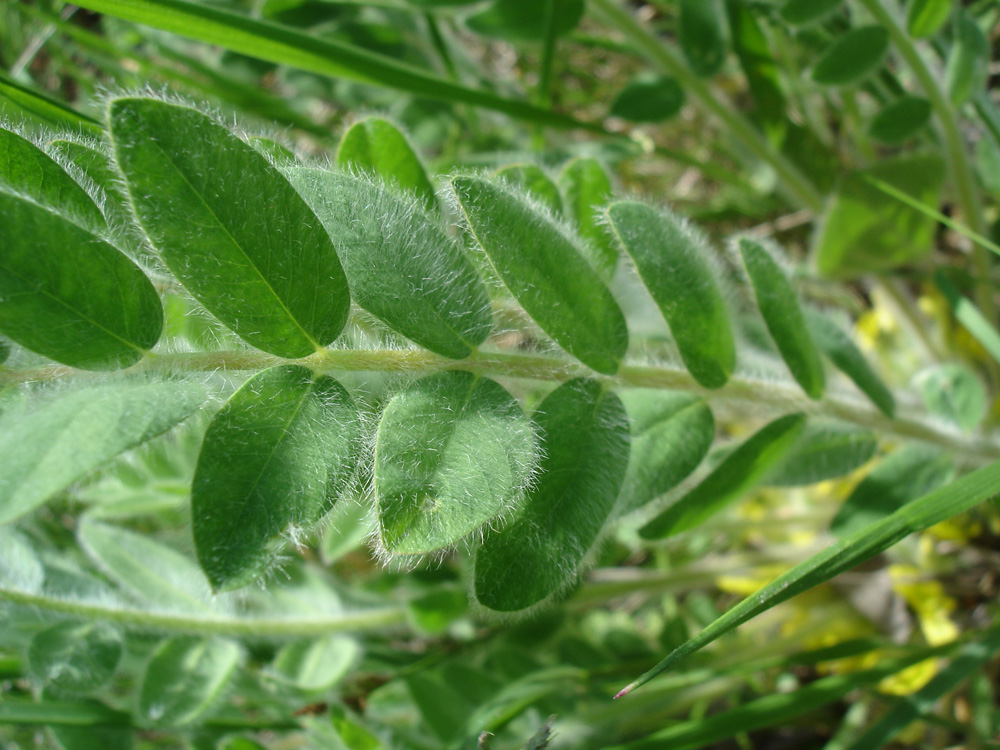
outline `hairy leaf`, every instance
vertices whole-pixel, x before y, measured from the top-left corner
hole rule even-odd
[[[433,186],[419,158],[410,145],[405,135],[386,119],[375,117],[367,117],[355,123],[342,137],[336,155],[336,163],[341,166],[376,175],[386,182],[395,184],[414,195],[424,203],[427,208],[433,208],[437,205]]]
[[[170,270],[207,309],[251,345],[282,357],[303,357],[332,342],[345,326],[349,305],[347,282],[330,239],[306,203],[269,161],[212,119],[190,107],[144,98],[122,98],[111,101],[109,115],[116,160],[124,175],[137,218]]]
[[[192,485],[192,522],[198,559],[215,590],[236,589],[254,580],[267,568],[283,534],[312,526],[328,511],[354,472],[359,440],[358,413],[349,394],[334,378],[315,375],[305,367],[290,365],[270,368],[251,377],[216,414],[205,435]]]
[[[536,165],[528,163],[510,165],[497,170],[497,176],[512,184],[520,187],[533,198],[551,210],[553,214],[558,216],[562,214],[562,198],[558,187],[542,168]]]
[[[764,479],[795,443],[803,429],[805,418],[803,414],[792,414],[778,418],[762,428],[733,451],[696,487],[642,527],[639,532],[644,539],[659,539],[694,528],[745,494]]]
[[[801,486],[841,477],[860,467],[874,455],[878,444],[875,434],[870,431],[844,423],[828,421],[808,424],[795,444],[789,449],[784,458],[766,477],[766,484],[773,486]]]
[[[817,400],[821,398],[825,389],[825,375],[818,351],[812,339],[795,292],[783,271],[767,249],[752,240],[743,237],[739,242],[740,254],[754,291],[756,302],[770,334],[792,375],[810,398]]]
[[[520,499],[531,478],[535,462],[535,443],[530,423],[513,397],[496,382],[461,371],[451,371],[423,378],[389,400],[380,422],[376,447],[374,482],[382,545],[392,554],[424,554],[453,544],[491,520],[510,510]]]
[[[114,386],[98,386],[77,390],[48,400],[38,407],[13,408],[0,415],[0,523],[9,522],[29,512],[53,495],[120,453],[164,432],[189,416],[203,403],[206,395],[203,386],[182,382],[159,382],[155,383],[119,383]]]
[[[598,372],[611,375],[617,371],[628,344],[628,331],[623,313],[608,288],[557,225],[535,210],[529,201],[506,186],[472,176],[454,178],[451,184],[469,229],[510,291],[539,326],[567,351]]]
[[[863,393],[887,416],[892,418],[895,411],[895,400],[890,390],[872,369],[862,353],[844,331],[828,317],[807,307],[804,311],[806,321],[813,339],[820,351],[840,370],[852,380]]]
[[[843,537],[883,519],[912,501],[941,486],[953,477],[954,469],[951,459],[936,449],[929,446],[916,444],[905,446],[879,462],[844,502],[840,510],[831,522],[831,533]]]
[[[241,649],[235,642],[218,638],[202,639],[191,637],[174,637],[163,641],[154,652],[142,679],[138,703],[138,714],[143,721],[151,725],[169,727],[190,724],[209,708],[225,686],[240,660]]]
[[[6,335],[29,349],[70,366],[94,370],[119,369],[133,364],[158,342],[163,323],[163,313],[156,291],[144,273],[118,250],[83,227],[31,201],[0,191],[0,327]]]
[[[973,371],[963,365],[955,363],[948,363],[930,368],[919,373],[915,379],[920,391],[925,405],[930,413],[953,422],[967,432],[972,432],[984,418],[987,407],[987,396],[983,385]]]
[[[640,276],[669,325],[685,364],[699,383],[708,388],[718,388],[726,383],[735,366],[735,346],[728,310],[714,273],[706,257],[707,249],[703,240],[674,215],[637,202],[627,201],[611,204],[607,213],[610,226],[616,237],[635,264]]]
[[[888,50],[889,44],[889,34],[881,25],[870,25],[854,28],[841,35],[825,50],[813,69],[812,78],[817,83],[830,86],[842,86],[858,82],[876,70],[881,64]]]
[[[273,679],[304,691],[320,691],[329,689],[341,679],[356,661],[360,651],[358,644],[354,639],[341,635],[329,635],[321,638],[296,641],[283,646],[274,659],[269,674]]]
[[[32,142],[14,132],[0,126],[0,186],[18,194],[29,198],[39,204],[62,214],[92,232],[99,232],[106,227],[104,216],[89,194],[56,162]]]
[[[705,401],[696,395],[649,390],[631,390],[623,393],[621,397],[630,419],[631,435],[631,453],[628,468],[618,500],[618,513],[626,513],[639,507],[670,490],[697,468],[707,453],[715,437],[715,425],[712,413]]]
[[[588,255],[593,266],[606,278],[613,274],[618,260],[618,251],[613,241],[603,227],[598,224],[598,209],[612,197],[613,187],[609,175],[598,160],[590,157],[579,157],[568,162],[559,174],[558,185],[564,197],[567,215],[574,221],[580,236],[589,241]]]
[[[455,359],[465,358],[488,337],[492,326],[491,308],[486,288],[476,271],[442,227],[416,200],[377,182],[340,173],[305,168],[289,170],[290,179],[312,207],[338,249],[356,302],[395,330],[430,350]]]
[[[557,593],[574,579],[576,572],[610,515],[626,471],[629,454],[629,431],[625,409],[618,397],[593,380],[574,379],[558,387],[540,403],[533,417],[544,450],[536,482],[512,521],[500,531],[489,535],[475,555],[474,592],[480,604],[497,611],[523,610]]]
[[[115,627],[103,622],[63,622],[39,632],[32,638],[28,651],[28,657],[31,673],[38,682],[50,687],[71,692],[88,692],[104,685],[114,673],[122,654],[122,637]]]

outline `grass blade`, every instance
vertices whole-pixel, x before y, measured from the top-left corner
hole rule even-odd
[[[103,128],[97,120],[76,111],[40,93],[19,84],[0,72],[0,104],[4,106],[0,110],[10,115],[12,110],[26,115],[35,120],[40,121],[57,129],[81,130],[98,136],[103,132]]]
[[[740,625],[774,606],[822,583],[889,548],[910,534],[922,531],[1000,494],[1000,461],[980,469],[903,507],[883,520],[865,527],[836,542],[790,570],[739,603],[691,639],[676,649],[657,665],[621,691],[616,697],[627,694],[686,657]]]
[[[427,98],[484,107],[533,123],[558,127],[585,127],[591,130],[604,131],[600,126],[584,124],[570,117],[526,103],[453,83],[391,59],[356,47],[304,34],[289,28],[262,22],[237,14],[180,0],[84,0],[78,5],[94,11],[215,45],[256,58],[290,66],[324,75],[392,88]]]

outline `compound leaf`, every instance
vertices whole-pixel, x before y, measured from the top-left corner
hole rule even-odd
[[[410,145],[405,135],[386,119],[375,117],[367,117],[353,124],[343,136],[337,149],[336,162],[339,166],[352,168],[357,172],[370,173],[413,194],[430,209],[437,205],[433,186],[419,158]]]
[[[374,480],[381,543],[391,554],[424,554],[453,544],[508,510],[518,502],[529,481],[535,466],[535,444],[531,424],[514,398],[497,382],[462,371],[451,371],[423,378],[389,400],[380,422],[376,447]]]
[[[461,176],[453,179],[451,184],[470,231],[507,287],[529,315],[564,349],[598,372],[611,375],[617,371],[628,344],[628,332],[624,315],[610,291],[573,243],[554,222],[534,209],[531,202],[508,186],[479,177]]]
[[[740,254],[753,288],[757,304],[769,332],[792,375],[810,398],[817,400],[821,398],[825,389],[825,376],[821,359],[811,336],[796,294],[785,274],[768,250],[758,243],[743,237],[739,242]]]
[[[636,265],[636,269],[670,327],[684,363],[698,382],[708,388],[718,388],[726,383],[735,366],[735,345],[727,307],[706,256],[706,244],[675,215],[632,201],[612,203],[607,212],[609,224],[617,239]]]
[[[558,592],[574,579],[577,569],[597,539],[614,506],[627,467],[629,455],[629,428],[624,406],[616,395],[603,389],[599,382],[576,378],[558,387],[540,403],[533,417],[544,452],[536,481],[511,522],[500,531],[489,535],[477,551],[474,564],[475,596],[482,605],[497,611],[518,611],[529,607]]]
[[[644,539],[660,539],[694,528],[742,496],[760,482],[785,455],[799,437],[806,421],[803,414],[790,414],[772,421],[736,448],[696,487],[642,527],[639,532]]]
[[[256,579],[271,562],[273,551],[288,530],[309,528],[330,509],[354,471],[359,438],[358,413],[350,396],[336,380],[327,376],[315,376],[309,369],[293,364],[266,369],[247,380],[215,415],[205,435],[192,484],[192,515],[194,538],[199,561],[215,591],[238,588]]]
[[[105,241],[63,216],[24,198],[0,191],[0,331],[27,348],[69,366],[95,370],[118,369],[134,364],[158,341],[163,325],[163,311],[156,290],[138,266]]]
[[[70,484],[124,451],[166,431],[192,414],[204,401],[206,395],[202,385],[180,382],[119,383],[114,386],[99,386],[78,390],[50,400],[38,407],[11,408],[0,415],[0,523],[9,522],[27,513]]]
[[[124,175],[137,218],[166,264],[178,279],[218,319],[253,346],[281,357],[294,358],[307,356],[333,341],[346,324],[349,305],[348,285],[330,238],[302,198],[267,159],[211,118],[192,108],[146,98],[122,98],[111,101],[109,116],[116,161]]]
[[[142,680],[138,704],[138,715],[144,722],[156,726],[179,726],[192,723],[208,708],[224,688],[241,657],[241,649],[235,642],[219,638],[205,639],[190,637],[175,637],[163,641],[154,652]]]
[[[701,463],[715,437],[715,425],[712,413],[705,401],[696,395],[643,389],[626,391],[621,397],[630,419],[631,435],[631,453],[628,467],[618,501],[618,512],[626,513],[669,491],[692,472]]]
[[[488,337],[493,323],[487,289],[467,258],[439,224],[415,199],[370,179],[321,170],[304,168],[289,170],[289,177],[311,206],[338,248],[356,302],[395,330],[431,351],[456,359],[465,358]]]

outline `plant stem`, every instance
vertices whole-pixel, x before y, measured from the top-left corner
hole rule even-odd
[[[148,630],[269,639],[273,638],[316,637],[333,633],[380,629],[405,624],[407,615],[402,607],[365,610],[337,615],[294,618],[273,618],[200,615],[149,611],[125,608],[102,602],[80,601],[0,587],[0,600],[85,619],[107,621]]]
[[[931,104],[941,130],[950,173],[955,187],[957,200],[968,226],[979,235],[986,235],[986,227],[978,190],[954,109],[941,85],[906,32],[896,14],[888,9],[884,0],[858,0],[888,32],[895,47],[916,79]],[[990,287],[990,258],[982,248],[974,247],[972,251],[974,268],[977,279],[977,303],[990,322],[995,325],[997,318]]]
[[[408,350],[336,350],[326,350],[296,362],[320,372],[353,372],[374,371],[396,373],[427,374],[452,369],[466,370],[483,376],[561,382],[577,377],[596,377],[611,386],[648,388],[695,392],[735,413],[752,418],[768,413],[786,413],[797,411],[839,419],[889,435],[933,443],[973,463],[985,463],[1000,459],[1000,442],[983,435],[966,435],[943,427],[920,413],[900,414],[891,420],[869,404],[850,397],[831,393],[819,402],[808,399],[798,386],[790,382],[773,382],[747,376],[734,376],[725,387],[714,391],[702,388],[684,368],[667,365],[623,365],[615,377],[598,376],[579,362],[554,357],[500,352],[478,352],[463,360],[449,359],[426,351]],[[249,351],[221,351],[206,353],[181,353],[149,355],[126,373],[153,372],[163,374],[256,371],[290,361],[272,355]],[[0,382],[14,383],[52,380],[68,377],[97,375],[62,366],[51,366],[30,370],[11,370],[0,367]]]
[[[664,72],[678,79],[686,92],[690,94],[704,110],[718,118],[729,130],[753,155],[769,164],[775,171],[788,195],[797,203],[818,214],[823,208],[823,197],[812,183],[794,164],[773,148],[764,137],[722,94],[692,72],[676,52],[636,20],[618,0],[591,0],[590,7],[621,32],[630,44]]]

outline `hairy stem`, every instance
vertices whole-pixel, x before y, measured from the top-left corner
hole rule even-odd
[[[795,383],[768,381],[747,376],[735,376],[720,390],[705,390],[681,367],[665,365],[624,365],[616,376],[597,376],[588,368],[576,361],[547,356],[493,352],[479,352],[464,360],[449,359],[426,351],[410,350],[327,350],[297,361],[319,372],[349,372],[372,371],[396,373],[428,374],[450,369],[460,369],[491,377],[563,382],[575,377],[596,377],[611,386],[651,388],[695,392],[732,413],[750,417],[771,413],[806,412],[813,415],[831,417],[901,438],[925,441],[955,453],[966,461],[979,464],[1000,459],[1000,442],[985,435],[967,435],[948,428],[918,412],[902,410],[891,420],[865,401],[830,392],[820,401],[811,401]],[[249,351],[220,351],[207,353],[184,353],[149,355],[126,373],[154,372],[162,374],[256,371],[289,361],[267,354]],[[8,370],[0,367],[0,383],[41,381],[93,374],[62,366],[51,366],[29,370]]]

